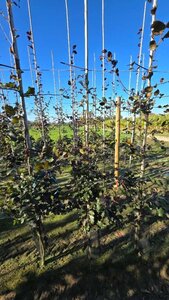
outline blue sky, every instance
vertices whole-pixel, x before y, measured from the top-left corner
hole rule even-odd
[[[56,78],[57,84],[57,71],[60,70],[61,86],[68,88],[67,82],[69,78],[68,68],[60,63],[61,61],[68,62],[65,4],[65,0],[30,0],[31,6],[34,35],[38,63],[43,73],[42,77],[43,89],[45,93],[54,91],[51,67],[51,50],[53,51],[56,71]],[[105,48],[115,54],[118,61],[118,67],[120,71],[120,78],[127,88],[129,75],[128,66],[130,57],[132,54],[133,60],[137,61],[139,37],[137,33],[142,24],[144,0],[123,0],[119,1],[111,0],[105,0]],[[102,50],[101,37],[101,0],[89,0],[89,68],[93,70],[93,55],[96,55],[97,82],[98,94],[101,98],[101,63],[99,58]],[[16,30],[19,35],[18,42],[21,63],[21,67],[24,71],[23,77],[25,90],[32,85],[31,80],[27,50],[28,41],[26,33],[29,29],[29,22],[27,4],[27,0],[20,0],[20,9],[13,4],[13,11]],[[70,28],[71,45],[77,44],[77,54],[75,58],[75,62],[77,66],[84,66],[84,28],[83,5],[83,0],[68,0]],[[162,76],[169,81],[169,61],[168,57],[169,49],[169,39],[166,39],[159,47],[155,57],[158,67],[157,72],[152,80],[153,84],[159,81]],[[0,20],[0,39],[1,43],[0,52],[0,63],[6,64],[10,64],[9,43],[6,38],[3,31],[9,36],[9,30],[8,25],[1,13]],[[147,9],[143,47],[143,52],[145,56],[145,66],[148,66],[150,29],[151,15],[150,17],[151,4],[147,2]],[[169,21],[169,0],[159,0],[157,14],[157,19],[165,22]],[[0,72],[0,80],[8,82],[10,74],[8,69],[2,69]],[[160,87],[160,92],[165,93],[169,95],[169,83]],[[0,0],[0,11],[6,13],[5,0]],[[121,87],[116,86],[118,95],[127,97]],[[70,112],[70,100],[64,100],[64,108]],[[168,98],[158,100],[158,104],[168,104]],[[136,76],[133,72],[131,86],[135,88],[135,82]],[[32,106],[33,99],[27,99],[29,111]],[[112,91],[108,89],[106,97],[111,96]],[[55,98],[51,104],[50,112],[53,113],[52,108]],[[107,74],[110,84],[111,86],[111,76]],[[92,84],[91,73],[90,75],[90,85]],[[82,72],[76,71],[79,75]]]

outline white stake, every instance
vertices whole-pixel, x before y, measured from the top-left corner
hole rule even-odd
[[[86,146],[88,146],[89,140],[89,122],[88,118],[89,112],[89,103],[88,86],[89,82],[88,81],[88,0],[84,0],[84,25],[85,43],[85,79],[86,97],[86,103],[85,118],[86,116],[85,125],[85,140]]]
[[[141,177],[143,177],[145,172],[145,157],[147,149],[147,141],[148,127],[148,123],[149,115],[147,112],[145,115],[144,132],[143,143],[142,147],[143,157],[141,165]],[[154,55],[154,51],[150,49],[149,54],[149,72],[153,71],[152,70]],[[152,9],[157,8],[157,0],[153,0],[153,2]],[[151,24],[153,24],[156,19],[156,14],[152,14],[152,19]],[[153,29],[151,29],[151,36],[150,40],[153,41],[154,39],[153,33]],[[151,86],[151,78],[149,78],[146,85]],[[148,100],[149,102],[149,99]]]
[[[67,33],[67,38],[68,50],[69,68],[69,78],[71,85],[71,92],[72,106],[72,110],[73,128],[74,142],[74,146],[76,146],[77,136],[76,131],[76,127],[75,110],[75,100],[74,91],[73,84],[74,86],[73,79],[73,72],[72,67],[71,54],[70,37],[70,32],[69,17],[68,4],[68,0],[65,0],[66,17]]]
[[[104,99],[105,95],[105,67],[104,54],[103,52],[102,68],[102,99]],[[104,0],[102,0],[102,52],[105,48],[105,39],[104,22]],[[104,147],[105,137],[105,109],[103,105],[103,120],[102,127],[103,141],[103,145]]]

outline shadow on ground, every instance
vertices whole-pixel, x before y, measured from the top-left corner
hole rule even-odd
[[[89,300],[100,299],[123,300],[121,299],[140,300],[158,300],[160,299],[169,300],[169,253],[163,253],[163,258],[159,255],[166,249],[165,238],[168,234],[168,230],[164,230],[154,237],[157,241],[154,254],[152,247],[149,252],[139,257],[133,248],[131,242],[128,240],[129,236],[119,237],[114,242],[110,241],[106,246],[102,246],[99,260],[97,257],[98,253],[91,261],[84,255],[74,257],[62,267],[57,267],[57,262],[61,257],[56,259],[52,269],[52,263],[50,269],[43,272],[39,276],[34,272],[30,272],[25,275],[24,282],[17,287],[15,299],[27,300],[60,299],[84,299]],[[78,247],[82,241],[80,241],[74,248],[70,248],[69,253],[72,256],[78,249]]]

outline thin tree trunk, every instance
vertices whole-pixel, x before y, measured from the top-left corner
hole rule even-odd
[[[7,11],[8,13],[8,18],[10,30],[12,42],[12,48],[15,66],[16,72],[18,79],[19,92],[21,100],[22,109],[23,113],[23,122],[24,134],[26,150],[27,164],[28,172],[30,175],[31,171],[30,160],[31,140],[30,140],[28,124],[26,108],[24,96],[22,78],[22,72],[20,66],[20,62],[17,44],[17,41],[15,27],[13,17],[12,7],[12,3],[11,0],[6,0]]]
[[[144,127],[144,134],[142,148],[142,155],[141,170],[141,177],[143,177],[145,172],[146,159],[147,145],[147,141],[148,127],[149,113],[147,113],[145,114]],[[152,69],[154,57],[154,51],[150,49],[149,58],[149,72],[152,72]],[[153,0],[152,10],[153,9],[157,8],[157,0]],[[156,18],[156,14],[152,14],[152,20],[151,24],[153,24]],[[153,28],[151,31],[151,39],[149,40],[153,41],[154,39],[153,32]],[[150,86],[151,86],[151,77],[148,81],[147,85]],[[150,98],[148,98],[147,103],[148,104],[150,100]]]
[[[63,122],[64,124],[63,115],[63,110],[62,99],[63,101],[61,90],[60,92],[61,86],[60,72],[58,69],[58,83],[59,91],[60,97],[59,95],[60,99],[60,105],[59,103],[60,112],[60,125],[62,124],[62,134],[61,131],[61,125],[60,127],[59,125],[59,130],[60,134],[59,132],[60,137],[62,136],[63,132]]]
[[[59,103],[57,97],[58,96],[55,96],[56,109],[56,113],[58,121],[59,136],[59,140],[61,139],[60,126],[60,110]],[[56,85],[55,73],[54,60],[53,53],[51,50],[51,56],[52,68],[53,80],[54,94],[56,95],[57,94]]]
[[[135,93],[137,96],[139,88],[140,71],[140,67],[139,67],[141,62],[142,54],[143,42],[144,36],[145,20],[146,14],[147,0],[146,0],[144,6],[143,19],[142,23],[142,27],[140,43],[139,51],[138,62],[138,67],[136,81],[136,86]],[[134,145],[135,141],[136,124],[136,113],[133,113],[132,122],[132,131],[131,140],[131,144]],[[130,154],[130,166],[132,162],[132,157]]]
[[[30,56],[30,49],[27,45],[28,58],[30,71],[31,79],[32,88],[33,87],[35,86],[34,83],[33,71],[32,68]]]
[[[104,0],[102,0],[102,51],[104,51],[105,47],[105,38],[104,21]],[[102,99],[104,99],[105,95],[105,61],[103,56],[102,65]],[[103,114],[102,131],[103,145],[103,149],[105,145],[105,108],[103,105]]]
[[[94,124],[95,134],[97,130],[97,112],[96,114],[97,110],[97,105],[96,90],[96,57],[94,52],[94,63],[93,78],[93,86],[94,90],[93,103],[93,110],[94,120]]]
[[[119,185],[119,161],[120,153],[119,155],[120,147],[120,129],[121,107],[121,99],[122,98],[118,97],[116,99],[116,116],[115,133],[115,155],[114,170],[114,174],[116,185],[117,189]]]

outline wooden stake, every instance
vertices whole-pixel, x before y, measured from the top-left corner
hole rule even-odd
[[[121,99],[122,98],[118,97],[116,99],[116,114],[115,131],[115,153],[114,170],[114,175],[116,183],[116,187],[118,188],[119,182],[119,160],[120,144],[120,121],[121,105]]]

